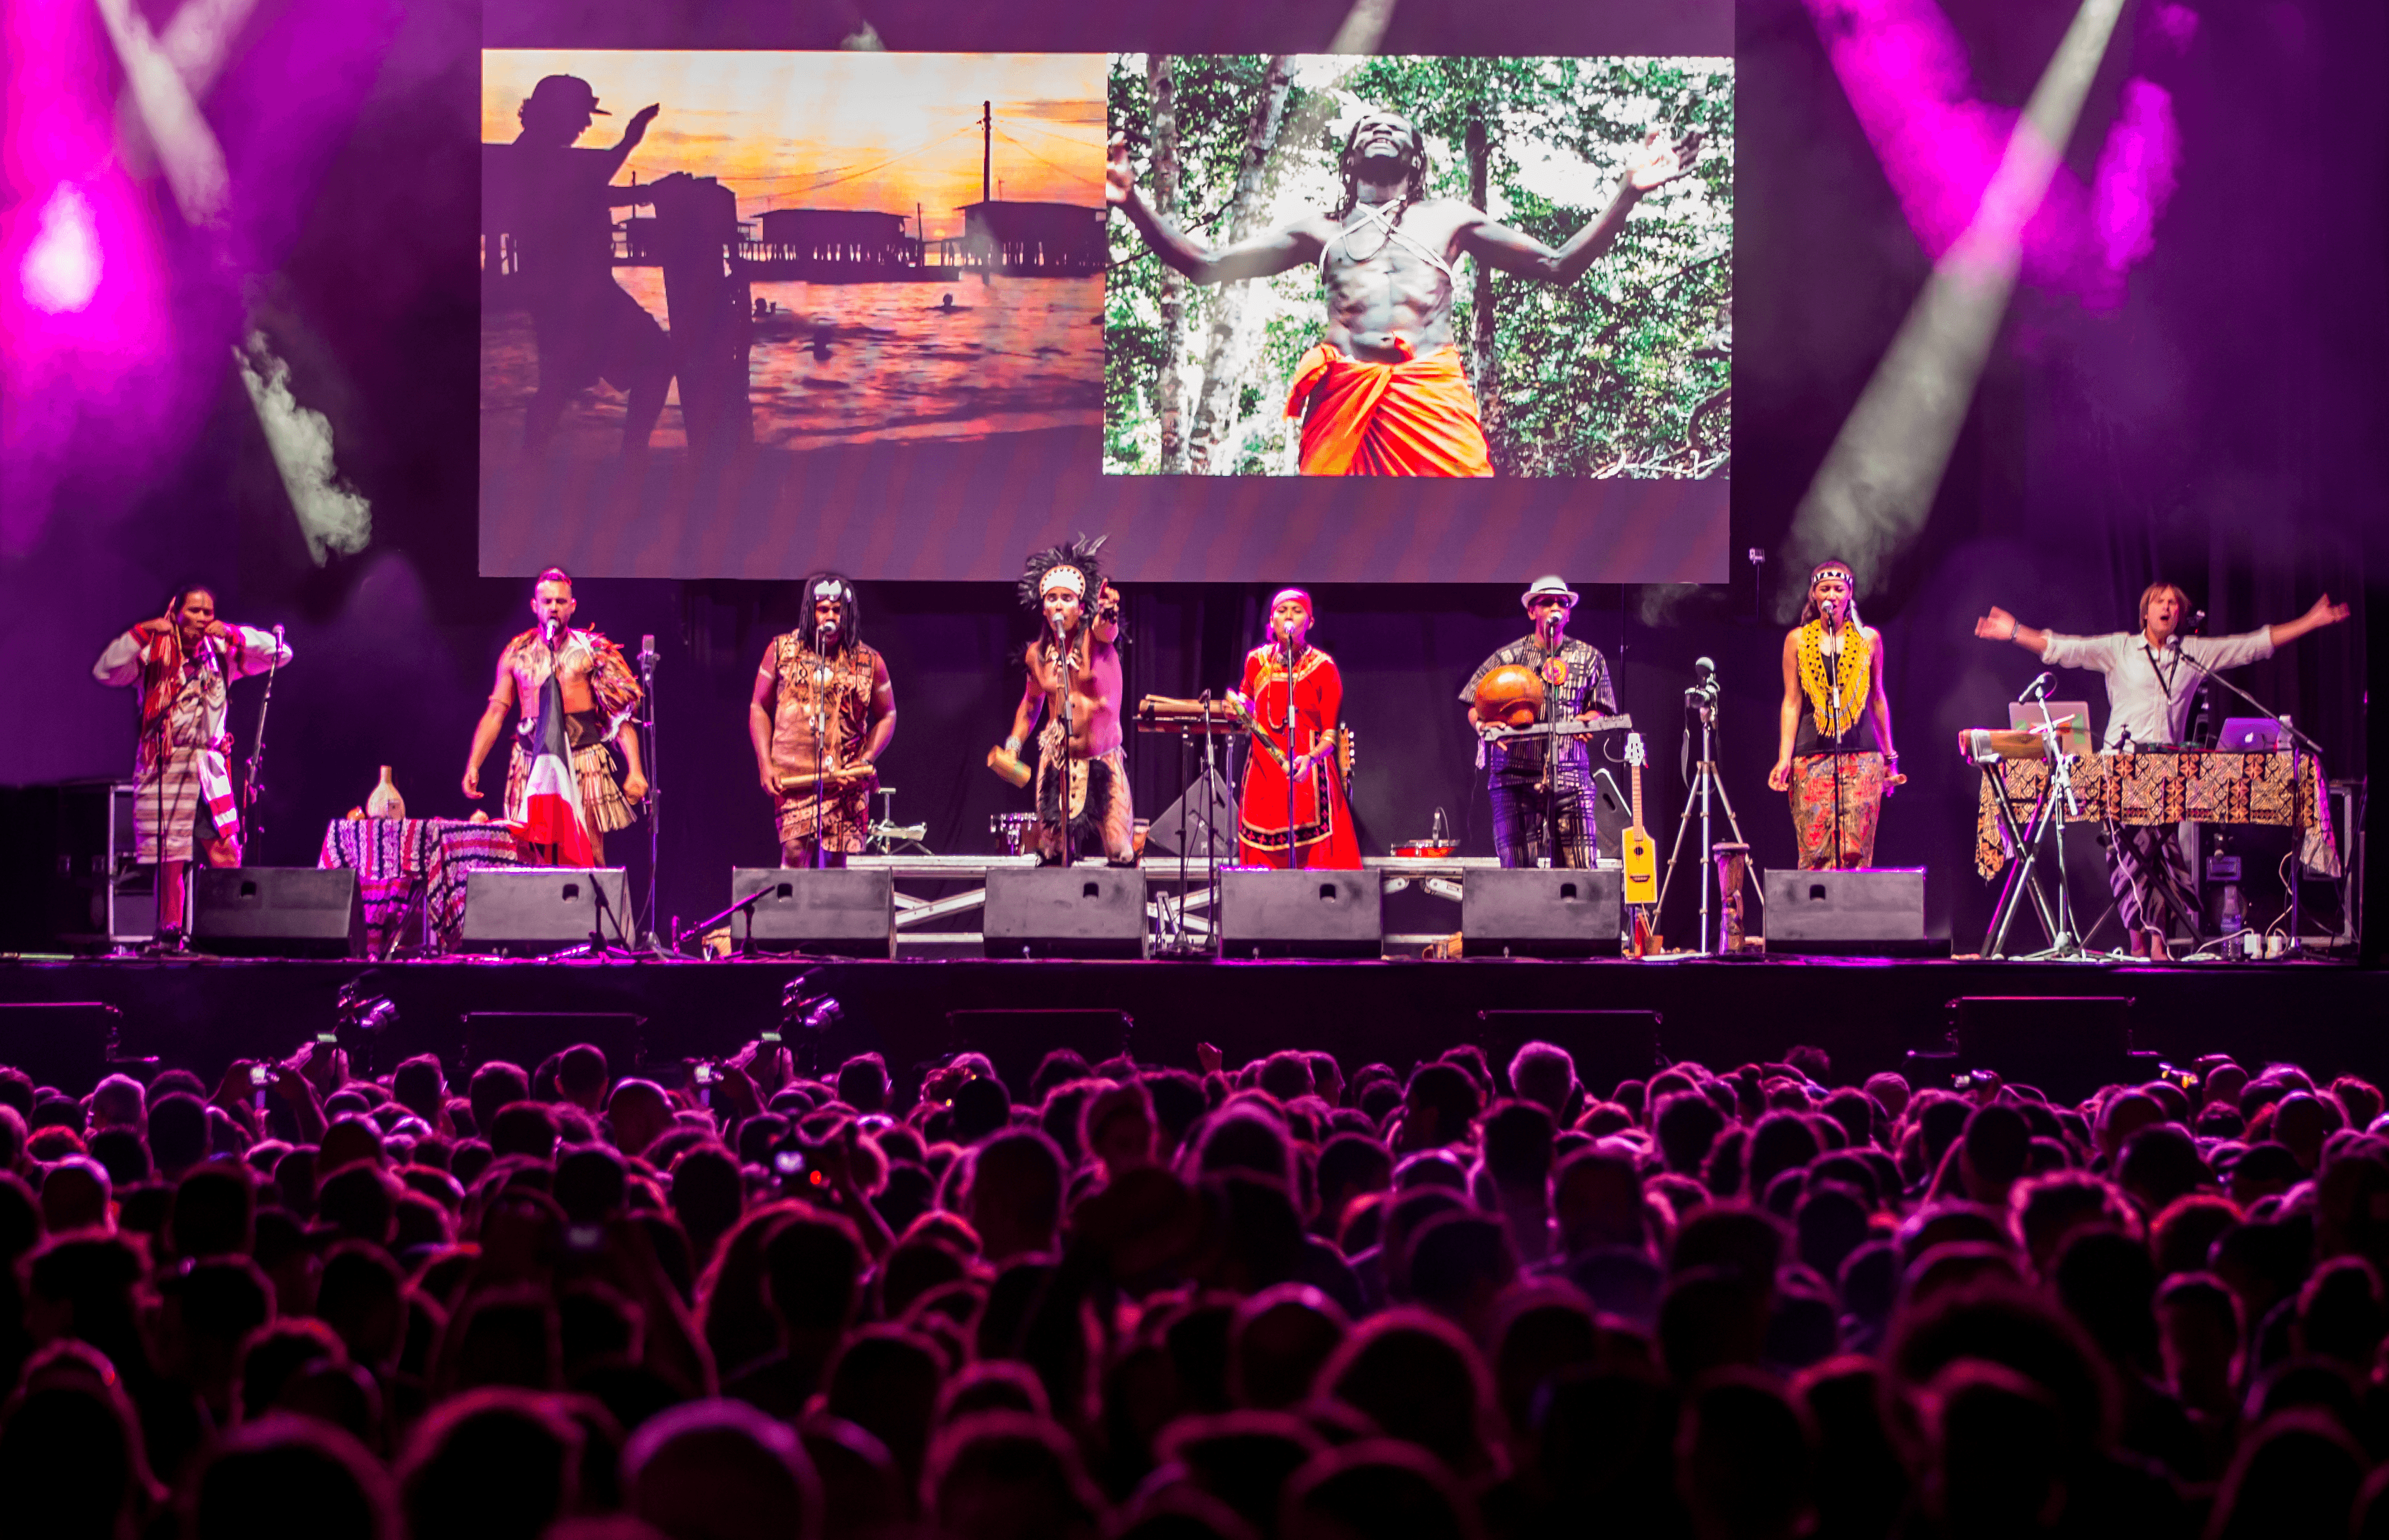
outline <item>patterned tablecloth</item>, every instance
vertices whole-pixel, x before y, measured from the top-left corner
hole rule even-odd
[[[2332,881],[2341,875],[2341,861],[2332,830],[2329,798],[2318,795],[2325,783],[2321,761],[2317,755],[2296,756],[2298,783],[2295,812],[2290,792],[2293,757],[2289,752],[2144,751],[2069,758],[2076,811],[2060,814],[2073,821],[2114,821],[2124,824],[2245,823],[2303,826],[2302,865]],[[2049,765],[2041,760],[2002,760],[1984,770],[1979,792],[1975,864],[1980,876],[1996,877],[2011,857],[1998,819],[1992,776],[2001,776],[2020,821],[2026,823],[2049,780]]]
[[[329,822],[319,856],[319,867],[357,870],[370,956],[385,958],[398,940],[408,912],[419,897],[428,917],[427,935],[432,951],[453,948],[461,930],[466,895],[466,872],[473,867],[519,864],[516,836],[503,824],[455,820],[342,819]]]

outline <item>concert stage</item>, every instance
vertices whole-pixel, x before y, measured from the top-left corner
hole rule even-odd
[[[2177,1063],[2222,1050],[2249,1063],[2289,1058],[2315,1072],[2389,1078],[2389,975],[2340,963],[2293,962],[2178,965],[1700,957],[1650,961],[1120,961],[760,960],[599,961],[454,960],[378,964],[270,960],[13,960],[0,964],[0,1056],[78,1092],[99,1072],[109,1020],[119,1058],[152,1057],[213,1079],[232,1058],[286,1054],[332,1020],[339,991],[368,967],[401,1018],[370,1050],[381,1072],[409,1053],[436,1050],[451,1067],[488,1055],[530,1062],[582,1034],[607,1043],[620,1071],[632,1047],[647,1073],[676,1082],[684,1058],[726,1055],[775,1022],[783,986],[804,966],[844,1005],[845,1019],[809,1050],[820,1060],[877,1048],[897,1075],[961,1045],[988,1049],[1008,1077],[1056,1044],[1109,1051],[1100,1016],[949,1017],[952,1012],[1120,1012],[1133,1024],[1128,1048],[1143,1063],[1194,1069],[1199,1041],[1218,1045],[1232,1066],[1280,1047],[1326,1049],[1350,1066],[1379,1060],[1401,1068],[1468,1039],[1494,1049],[1538,1035],[1570,1045],[1596,1090],[1641,1072],[1648,1016],[1480,1017],[1480,1012],[1656,1012],[1658,1052],[1723,1067],[1814,1043],[1832,1053],[1837,1078],[1901,1066],[1906,1053],[1948,1049],[1954,1001],[1964,997],[2121,997],[2134,1048]],[[2068,1032],[2056,1010],[2021,1009],[1994,1030],[2028,1038],[2039,1025]],[[583,1023],[485,1020],[468,1047],[466,1017],[473,1012],[591,1014]],[[2071,1070],[2050,1084],[2102,1072],[2095,1043],[2064,1043]],[[97,1002],[116,1012],[27,1012],[30,1002]],[[1980,1066],[1952,1061],[1919,1074]]]

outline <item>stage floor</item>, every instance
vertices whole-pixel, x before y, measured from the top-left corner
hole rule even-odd
[[[844,1021],[811,1050],[825,1058],[878,1048],[900,1077],[958,1045],[952,1012],[1120,1012],[1132,1025],[1128,1047],[1141,1062],[1194,1069],[1199,1041],[1218,1045],[1233,1064],[1278,1048],[1326,1049],[1350,1066],[1379,1060],[1403,1069],[1458,1042],[1550,1036],[1577,1050],[1592,1085],[1641,1071],[1639,1040],[1619,1017],[1484,1017],[1483,1012],[1655,1012],[1660,1053],[1723,1067],[1812,1043],[1831,1052],[1839,1077],[1899,1067],[1908,1051],[1945,1050],[1959,997],[2126,997],[2134,1048],[2181,1063],[2207,1052],[2293,1060],[2317,1074],[2354,1073],[2389,1084],[2389,974],[2326,961],[2150,966],[2140,964],[1772,958],[1567,961],[1518,960],[1392,961],[515,961],[464,959],[391,963],[224,959],[0,960],[0,1057],[67,1089],[100,1072],[100,1019],[113,1026],[115,1053],[217,1075],[232,1058],[286,1054],[332,1020],[339,991],[367,968],[401,1018],[373,1051],[382,1071],[408,1053],[435,1050],[452,1066],[491,1055],[534,1063],[551,1037],[598,1036],[619,1065],[634,1054],[648,1073],[673,1078],[686,1058],[726,1055],[776,1021],[783,986],[804,967],[844,1005]],[[1105,1031],[1082,1017],[969,1019],[1016,1064],[1065,1040],[1099,1048]],[[587,1023],[505,1019],[467,1031],[472,1012],[587,1014]],[[115,1012],[24,1009],[42,1003],[93,1002]]]

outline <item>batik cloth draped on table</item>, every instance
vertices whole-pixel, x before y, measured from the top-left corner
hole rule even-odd
[[[1318,648],[1306,648],[1288,672],[1281,650],[1264,645],[1247,653],[1241,687],[1255,714],[1239,815],[1240,859],[1246,863],[1284,868],[1291,864],[1289,847],[1299,849],[1305,869],[1358,869],[1362,862],[1339,761],[1332,747],[1317,769],[1294,782],[1292,837],[1287,832],[1289,760],[1329,743],[1340,719],[1341,676],[1332,657]],[[1294,753],[1287,754],[1285,722],[1289,691],[1294,707]]]
[[[795,631],[776,638],[765,665],[776,680],[770,763],[783,788],[775,802],[776,827],[783,849],[819,834],[824,849],[855,855],[864,850],[870,819],[870,782],[814,787],[815,771],[860,764],[867,745],[873,698],[888,679],[881,654],[859,643],[827,656],[811,650]]]
[[[2299,859],[2307,870],[2332,881],[2341,875],[2321,760],[2312,754],[2297,754],[2296,786],[2292,794],[2292,753],[2148,750],[2068,758],[2076,810],[2057,809],[2068,821],[2112,821],[2128,825],[2171,825],[2181,821],[2296,825],[2304,829]],[[1993,777],[2000,777],[2020,821],[2027,822],[2050,783],[2046,760],[2005,760],[1985,770],[1979,792],[1975,866],[1981,877],[1996,877],[2011,857],[1999,821]]]
[[[434,951],[453,950],[461,934],[468,872],[471,868],[519,864],[520,851],[512,831],[504,823],[445,820],[356,819],[330,821],[319,853],[319,868],[346,868],[357,872],[370,957],[387,957],[402,940],[406,919],[419,900],[425,916],[427,945]]]
[[[1493,472],[1476,403],[1455,347],[1386,364],[1350,359],[1333,345],[1322,341],[1297,362],[1285,415],[1301,419],[1299,467],[1303,475],[1393,475],[1488,477]],[[1409,345],[1398,338],[1396,343],[1407,355]]]

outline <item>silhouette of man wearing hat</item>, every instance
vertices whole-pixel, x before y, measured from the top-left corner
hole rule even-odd
[[[653,186],[617,187],[609,185],[659,110],[654,104],[637,112],[614,147],[599,153],[572,147],[602,109],[590,84],[575,76],[560,74],[543,78],[517,111],[522,132],[513,146],[520,202],[515,227],[520,277],[533,320],[539,361],[539,388],[526,414],[525,450],[535,454],[546,448],[572,398],[602,378],[628,395],[623,443],[626,455],[644,451],[663,407],[672,373],[666,336],[656,321],[612,278],[612,210],[652,202]]]

